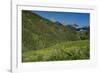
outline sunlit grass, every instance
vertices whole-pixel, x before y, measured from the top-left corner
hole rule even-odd
[[[81,41],[83,40],[79,41],[71,41],[67,42],[57,43],[56,45],[46,48],[39,49],[37,50],[33,50],[25,52],[22,53],[22,61],[25,62],[32,62],[47,61],[56,61],[60,60],[58,61],[63,60],[78,60],[89,59],[90,54],[89,51],[90,47],[89,49],[89,42],[90,41],[86,40]]]

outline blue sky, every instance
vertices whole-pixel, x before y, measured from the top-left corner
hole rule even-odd
[[[73,12],[75,13],[71,12],[52,12],[48,11],[50,12],[46,11],[31,11],[39,15],[48,19],[58,21],[65,24],[65,25],[68,24],[73,24],[75,23],[78,24],[81,28],[82,26],[86,26],[90,25],[90,14],[88,13],[77,13]]]

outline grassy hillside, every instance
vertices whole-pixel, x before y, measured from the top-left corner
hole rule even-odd
[[[22,41],[23,51],[31,50],[34,49],[38,49],[45,48],[55,45],[57,43],[66,41],[79,40],[79,36],[78,36],[76,31],[74,31],[70,28],[66,26],[62,25],[58,25],[55,23],[40,16],[36,14],[31,12],[32,11],[22,11]]]

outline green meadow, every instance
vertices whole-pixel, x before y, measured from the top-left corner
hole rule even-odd
[[[90,55],[89,50],[89,41],[88,40],[85,40],[81,41],[73,41],[60,43],[50,47],[41,49],[39,50],[28,51],[23,53],[23,60],[22,58],[23,62],[30,62],[45,61],[52,61],[67,60],[78,60],[89,59]]]

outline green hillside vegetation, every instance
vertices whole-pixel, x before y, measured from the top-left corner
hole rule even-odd
[[[23,62],[27,62],[44,61],[51,61],[64,60],[68,60],[85,59],[89,59],[89,37],[84,39],[81,39],[80,34],[80,33],[73,29],[67,26],[61,25],[59,25],[54,22],[42,17],[43,16],[37,15],[37,14],[30,11],[27,11],[23,10],[22,13],[22,60]],[[84,36],[84,37],[88,35],[89,34],[85,35]],[[81,36],[83,37],[82,34]]]

